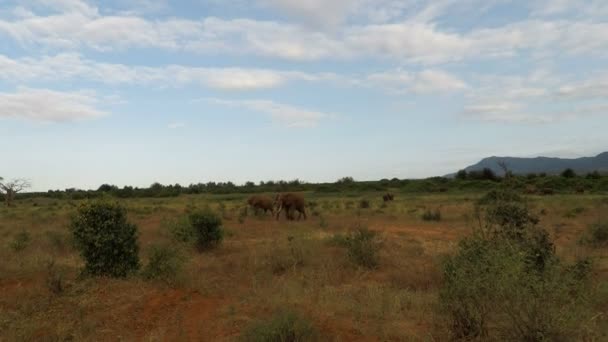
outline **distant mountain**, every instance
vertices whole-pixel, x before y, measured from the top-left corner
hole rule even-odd
[[[466,171],[474,171],[486,168],[492,169],[496,174],[501,175],[504,173],[498,163],[505,162],[509,170],[515,174],[543,173],[552,174],[557,174],[568,168],[573,169],[576,173],[581,174],[596,171],[603,173],[608,173],[608,152],[604,152],[594,157],[585,157],[573,159],[553,158],[544,157],[528,158],[504,157],[497,157],[495,156],[483,159],[478,163],[465,168]]]

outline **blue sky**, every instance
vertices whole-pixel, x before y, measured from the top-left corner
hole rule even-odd
[[[356,179],[415,178],[447,174],[489,155],[575,157],[608,151],[608,3],[604,0],[250,0],[135,1],[53,0],[4,0],[0,5],[0,129],[3,178],[29,178],[35,190],[98,187],[101,183],[146,186],[154,182],[187,184],[196,182],[295,179],[310,181],[332,181],[347,175]]]

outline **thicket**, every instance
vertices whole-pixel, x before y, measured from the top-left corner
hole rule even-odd
[[[554,341],[580,340],[585,337],[584,323],[589,322],[589,292],[587,280],[591,264],[585,259],[569,266],[555,255],[554,245],[548,233],[538,225],[539,221],[528,209],[524,203],[512,200],[509,195],[490,196],[490,198],[510,198],[510,200],[498,200],[478,210],[479,225],[472,236],[461,241],[458,252],[446,260],[443,267],[444,281],[440,294],[442,310],[448,313],[450,330],[454,339],[465,339],[535,341],[549,340]]]

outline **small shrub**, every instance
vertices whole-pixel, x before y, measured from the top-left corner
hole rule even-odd
[[[64,251],[66,247],[67,242],[67,238],[61,233],[54,231],[46,231],[45,234],[48,240],[50,245],[56,250],[60,251]]]
[[[97,276],[123,277],[139,269],[139,247],[137,241],[137,227],[127,221],[126,210],[117,203],[101,201],[86,203],[80,206],[77,213],[72,219],[70,227],[77,247],[81,255],[85,260],[85,273]]]
[[[241,225],[242,224],[244,223],[246,218],[248,214],[248,208],[246,207],[244,207],[239,210],[238,221]]]
[[[325,217],[326,216],[320,216],[319,219],[319,226],[324,229],[326,229],[328,227],[328,223]]]
[[[371,207],[370,202],[369,200],[365,199],[364,199],[359,202],[359,208],[362,209],[367,209]]]
[[[65,285],[64,284],[63,275],[56,265],[54,260],[52,260],[46,263],[46,274],[45,283],[47,288],[51,293],[56,294],[61,294],[64,290]]]
[[[422,220],[427,221],[441,221],[441,213],[439,209],[432,211],[428,209],[421,215]]]
[[[355,202],[351,201],[353,200],[349,200],[345,202],[345,209],[348,210],[352,209],[354,206]]]
[[[337,233],[333,235],[327,240],[327,244],[331,246],[342,247],[346,248],[347,246],[348,248],[349,241],[349,237],[343,234]]]
[[[20,252],[27,248],[29,246],[31,239],[30,235],[27,231],[23,230],[22,231],[16,234],[13,240],[10,244],[11,249],[16,252]]]
[[[163,224],[169,232],[169,233],[174,240],[179,242],[188,243],[194,241],[194,231],[191,226],[187,217],[183,217],[176,219],[170,220],[163,222]]]
[[[268,263],[274,275],[280,275],[290,270],[294,270],[297,268],[305,265],[311,256],[311,249],[309,248],[308,241],[300,239],[296,239],[290,236],[287,239],[288,243],[287,247],[279,246],[270,253],[268,257]]]
[[[608,223],[602,222],[597,223],[593,224],[589,227],[585,238],[583,242],[584,242],[592,246],[599,247],[608,245]]]
[[[227,209],[225,203],[221,202],[220,202],[218,206],[218,209],[221,215],[221,216],[224,220],[228,220],[230,217],[228,216]]]
[[[501,202],[523,202],[522,197],[517,193],[513,191],[509,190],[492,190],[479,199],[477,203],[481,205],[495,204]]]
[[[543,195],[553,195],[555,193],[554,189],[549,187],[544,187],[546,188],[543,188],[541,192],[542,192]]]
[[[217,215],[208,209],[191,212],[188,217],[189,222],[193,230],[195,239],[195,243],[199,251],[204,251],[218,246],[221,242],[223,238],[222,219]]]
[[[292,311],[278,312],[269,319],[265,321],[260,321],[255,323],[245,330],[241,337],[241,341],[254,342],[302,342],[319,341],[319,336],[317,331],[311,322]]]
[[[351,261],[360,266],[372,269],[378,267],[379,263],[378,257],[379,245],[377,238],[377,233],[366,228],[358,228],[347,237],[347,245],[348,255]]]
[[[574,208],[566,212],[564,215],[565,218],[576,218],[578,215],[583,213],[586,209],[583,207],[576,207],[578,208]]]
[[[170,246],[152,246],[148,263],[143,270],[142,274],[145,279],[150,280],[160,280],[166,283],[173,283],[178,275],[182,267],[183,261],[177,250]]]

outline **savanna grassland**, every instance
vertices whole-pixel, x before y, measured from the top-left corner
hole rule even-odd
[[[255,215],[251,210],[245,211],[248,195],[183,195],[173,198],[112,199],[126,208],[129,221],[137,226],[141,269],[125,278],[90,277],[82,274],[83,260],[75,248],[69,228],[71,217],[83,201],[36,198],[18,200],[14,208],[0,208],[0,341],[119,340],[162,341],[189,340],[214,341],[259,339],[264,322],[289,316],[309,338],[324,341],[444,341],[453,338],[452,320],[442,305],[440,292],[444,282],[444,264],[447,257],[457,252],[460,240],[471,235],[481,221],[474,204],[485,193],[396,194],[395,201],[384,204],[381,192],[322,194],[310,192],[304,194],[309,204],[307,221],[274,220],[270,215]],[[593,341],[608,340],[608,247],[582,243],[590,226],[608,218],[608,197],[598,194],[562,194],[550,196],[526,196],[526,205],[555,243],[555,252],[563,264],[585,259],[591,266],[587,293],[593,293],[585,303],[588,314],[582,315],[575,325],[583,332],[578,338]],[[175,241],[175,228],[189,211],[207,206],[222,218],[225,236],[218,247],[202,252],[187,243]],[[346,247],[348,238],[364,227],[372,231],[373,246],[363,245],[363,251]],[[148,267],[152,254],[160,249],[166,251],[163,272]],[[498,340],[497,335],[488,334],[475,337],[482,340]]]

